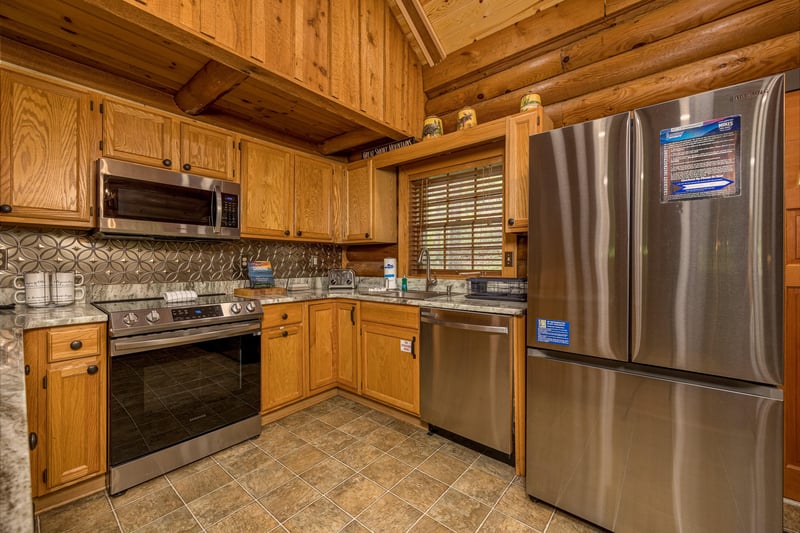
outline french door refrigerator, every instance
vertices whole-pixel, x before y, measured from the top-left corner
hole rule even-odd
[[[783,394],[778,387],[783,381],[783,215],[783,77],[778,75],[532,136],[529,231],[526,485],[528,494],[613,531],[641,533],[778,532],[782,530]]]

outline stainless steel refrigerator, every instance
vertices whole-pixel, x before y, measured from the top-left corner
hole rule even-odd
[[[783,394],[778,387],[783,381],[783,76],[774,76],[532,136],[529,229],[526,488],[530,495],[613,531],[641,533],[780,532],[782,527]]]

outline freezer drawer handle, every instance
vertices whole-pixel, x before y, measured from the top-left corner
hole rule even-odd
[[[422,316],[420,320],[421,322],[457,329],[461,329],[471,331],[492,333],[507,334],[509,331],[507,327],[478,325],[462,323],[430,318]]]

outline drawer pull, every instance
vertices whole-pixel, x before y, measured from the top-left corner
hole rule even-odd
[[[350,312],[351,325],[355,325],[355,306],[352,306]]]
[[[89,375],[93,375],[97,373],[99,370],[98,366],[96,365],[92,365],[87,368],[87,372]]]
[[[285,331],[281,331],[283,332],[281,333],[283,337],[287,337],[288,335],[288,331],[284,330]]]
[[[283,313],[281,316],[282,319],[285,320],[288,318],[288,314],[287,313]]]
[[[83,344],[81,340],[75,340],[70,343],[70,349],[74,350],[78,350],[82,348]]]
[[[414,336],[412,336],[411,347],[411,354],[413,359],[416,359],[415,346],[416,341],[416,337]]]

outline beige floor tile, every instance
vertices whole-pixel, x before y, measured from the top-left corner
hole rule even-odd
[[[120,523],[124,531],[132,531],[168,514],[181,507],[183,503],[172,487],[169,486],[162,489],[149,493],[142,497],[126,505],[116,508],[117,515]]]
[[[254,446],[253,441],[249,440],[222,450],[212,455],[215,460],[219,462],[228,461],[237,456],[249,450],[253,449]]]
[[[382,451],[362,441],[357,441],[334,455],[338,459],[355,470],[360,470],[384,454]]]
[[[311,442],[313,446],[329,454],[334,454],[355,442],[355,437],[336,429]]]
[[[357,437],[362,437],[383,426],[367,416],[362,416],[339,427],[339,430],[354,436]]]
[[[320,416],[319,420],[337,428],[349,422],[354,420],[360,416],[356,413],[350,410],[340,407]]]
[[[354,475],[341,484],[330,490],[327,495],[332,501],[347,512],[354,516],[358,515],[362,511],[385,493],[385,489],[361,475]]]
[[[105,492],[100,492],[39,515],[39,528],[42,533],[58,533],[70,531],[92,531],[96,530],[111,531],[120,531]]]
[[[256,498],[259,498],[278,488],[296,476],[293,472],[277,461],[273,460],[258,469],[244,475],[238,479],[239,483]]]
[[[399,533],[407,531],[421,516],[421,512],[392,494],[388,493],[376,501],[366,509],[358,516],[358,520],[368,528],[374,531],[379,531],[383,533]]]
[[[372,410],[366,414],[367,417],[381,425],[385,425],[397,419],[391,416],[376,410]]]
[[[431,507],[427,514],[451,529],[459,533],[470,533],[476,531],[490,511],[490,507],[451,488]]]
[[[130,488],[118,495],[110,497],[111,504],[115,509],[127,504],[149,493],[164,489],[170,485],[163,475]],[[213,460],[208,459],[207,465],[215,464]]]
[[[449,485],[453,483],[468,468],[469,464],[441,451],[438,451],[430,457],[416,468]]]
[[[479,530],[480,532],[493,533],[535,533],[536,530],[514,519],[495,510],[490,513]]]
[[[231,482],[208,494],[188,504],[189,508],[203,527],[206,528],[216,523],[234,512],[255,501],[237,482]]]
[[[277,423],[273,423],[263,427],[260,436],[251,441],[258,447],[277,458],[292,452],[306,444],[305,441]]]
[[[530,499],[525,490],[525,486],[513,482],[496,505],[497,510],[522,522],[538,530],[543,531],[554,512],[554,508],[542,502],[535,502]]]
[[[337,408],[338,407],[335,402],[331,402],[330,400],[327,400],[316,404],[304,410],[305,413],[315,417],[321,416]]]
[[[447,490],[448,486],[441,482],[417,470],[413,470],[410,474],[400,481],[391,490],[391,492],[405,501],[411,504],[422,511],[427,511],[434,502]]]
[[[277,421],[277,424],[291,431],[301,426],[314,420],[314,417],[303,411],[299,411]]]
[[[350,403],[344,405],[344,407],[360,415],[364,415],[372,412],[372,409],[354,401],[350,401]]]
[[[389,455],[383,455],[372,463],[361,470],[360,473],[387,489],[393,486],[410,472],[413,468]]]
[[[315,419],[307,423],[292,430],[294,434],[308,442],[315,440],[321,437],[334,429],[334,427],[318,419]]]
[[[419,439],[408,438],[388,451],[388,454],[398,459],[411,466],[416,467],[430,457],[440,448],[439,444],[433,441],[427,441]]]
[[[449,454],[465,462],[470,464],[480,457],[480,453],[457,443],[450,441],[445,441],[439,450]]]
[[[182,506],[174,511],[136,530],[136,533],[161,533],[165,532],[176,533],[198,532],[203,530],[186,507]]]
[[[320,493],[302,479],[296,477],[265,496],[258,501],[276,518],[280,521],[284,521],[314,501],[321,497]]]
[[[551,521],[547,527],[547,533],[603,533],[605,530],[566,513],[557,510]]]
[[[271,530],[280,524],[258,503],[252,503],[231,514],[207,529],[208,533],[259,533]]]
[[[476,468],[470,467],[453,483],[452,487],[469,496],[478,500],[487,505],[491,506],[495,505],[510,483],[493,476]]]
[[[800,532],[800,504],[791,500],[785,499],[783,506],[784,521],[783,526],[786,531],[793,532]]]
[[[341,531],[341,533],[372,533],[371,531],[362,525],[358,522],[354,520],[347,524]]]
[[[186,503],[190,502],[211,492],[226,484],[230,483],[233,479],[224,469],[214,463],[213,465],[190,476],[181,478],[173,483],[173,487]]]
[[[222,458],[216,458],[220,465],[233,477],[238,478],[253,470],[265,465],[274,460],[258,447],[251,447],[234,456]]]
[[[339,531],[352,520],[352,517],[343,511],[329,500],[323,497],[317,500],[307,507],[303,509],[284,523],[284,527],[291,532],[316,533],[334,533]]]
[[[480,455],[474,463],[474,467],[505,481],[510,482],[515,479],[515,471],[514,467],[510,465],[484,455]]]
[[[383,451],[387,451],[404,441],[408,437],[385,426],[376,429],[364,437],[363,436],[363,441]]]
[[[428,516],[424,516],[408,531],[411,533],[452,533],[452,530],[433,519]]]
[[[404,435],[409,436],[420,432],[424,432],[425,430],[418,426],[413,425],[403,421],[396,419],[386,424],[386,426]]]
[[[172,471],[166,474],[166,477],[173,483],[181,478],[193,475],[217,463],[210,457],[206,457],[204,458]]]
[[[280,459],[280,462],[295,473],[299,474],[307,470],[328,457],[328,455],[311,445],[306,445],[286,455]]]
[[[356,473],[355,471],[336,459],[329,458],[322,461],[308,470],[304,472],[301,476],[306,482],[321,492],[325,493],[335,486],[338,485]]]

